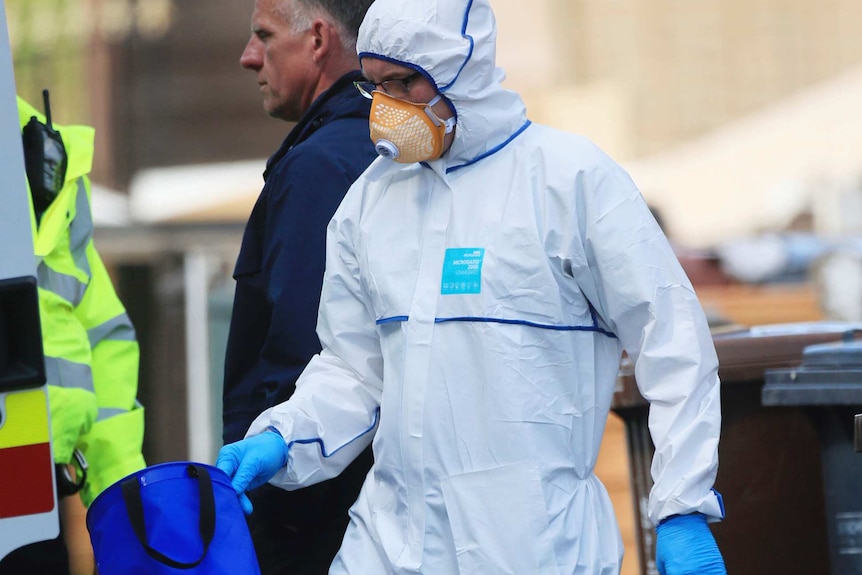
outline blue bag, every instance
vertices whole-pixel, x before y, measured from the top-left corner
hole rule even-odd
[[[180,573],[215,575],[261,575],[246,521],[227,474],[212,466],[190,462],[171,462],[151,466],[128,476],[110,486],[93,501],[87,513],[87,523],[99,575],[163,575]]]

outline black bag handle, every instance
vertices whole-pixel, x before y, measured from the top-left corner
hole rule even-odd
[[[132,527],[137,538],[150,557],[168,566],[180,569],[188,569],[193,568],[200,564],[206,556],[215,532],[215,505],[211,478],[206,468],[190,463],[187,468],[189,476],[197,479],[200,503],[199,524],[199,530],[203,543],[203,550],[201,555],[195,562],[185,563],[174,560],[150,546],[147,541],[140,482],[138,477],[131,477],[123,481],[121,485],[123,497]]]

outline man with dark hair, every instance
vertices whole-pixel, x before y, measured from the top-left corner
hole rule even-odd
[[[269,159],[264,175],[265,185],[249,219],[234,273],[237,284],[226,356],[223,405],[224,443],[241,440],[254,417],[265,409],[289,398],[295,390],[295,381],[311,357],[321,349],[315,330],[324,267],[326,226],[350,185],[376,156],[368,135],[369,102],[356,92],[353,82],[361,78],[355,47],[357,31],[371,0],[257,0],[251,22],[252,35],[241,57],[240,65],[256,74],[267,115],[296,124],[275,154]],[[340,545],[347,523],[347,510],[354,501],[372,461],[369,448],[339,478],[293,493],[266,484],[249,494],[255,510],[249,521],[263,575],[324,575]]]

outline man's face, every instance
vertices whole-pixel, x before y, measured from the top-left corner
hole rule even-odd
[[[311,104],[319,72],[313,58],[313,43],[309,31],[294,33],[288,21],[276,11],[277,5],[284,0],[256,0],[251,26],[252,34],[240,59],[242,67],[255,72],[263,98],[263,108],[269,116],[289,121],[297,122]]]
[[[411,68],[392,62],[372,57],[364,57],[361,63],[363,76],[370,82],[377,84],[390,80],[404,79],[413,75],[415,71]],[[416,103],[429,103],[438,93],[431,82],[429,82],[425,76],[421,75],[409,82],[407,86],[407,96],[400,99]],[[446,120],[454,116],[453,112],[445,101],[442,99],[431,107],[432,111],[442,120]],[[455,135],[454,131],[444,136],[444,153],[450,147]]]

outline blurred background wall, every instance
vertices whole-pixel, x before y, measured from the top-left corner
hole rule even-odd
[[[240,68],[237,60],[248,37],[253,2],[230,0],[8,0],[7,5],[19,94],[38,103],[43,86],[51,89],[56,118],[97,126],[96,164],[93,179],[110,188],[126,192],[134,175],[144,168],[265,158],[284,134],[284,126],[271,122],[263,113],[252,76]]]
[[[821,213],[819,227],[829,228],[839,200],[812,205],[813,189],[856,187],[856,174],[849,170],[851,137],[862,129],[854,107],[862,90],[862,38],[855,25],[862,17],[862,3],[854,0],[541,0],[526,5],[512,0],[495,1],[499,24],[499,63],[509,73],[508,85],[525,95],[531,119],[587,135],[627,166],[650,201],[663,210],[668,226],[681,241],[703,246],[728,236],[783,223],[805,208]],[[106,188],[127,194],[149,169],[264,159],[277,144],[287,129],[263,115],[251,75],[237,65],[248,31],[252,0],[7,0],[20,94],[34,100],[44,85],[53,91],[57,118],[94,124],[98,132],[95,180]],[[244,183],[208,197],[193,189],[145,218],[241,219],[257,194],[256,164],[232,172]],[[139,217],[152,209],[151,186],[137,192]],[[169,172],[177,177],[204,178],[199,173]]]

